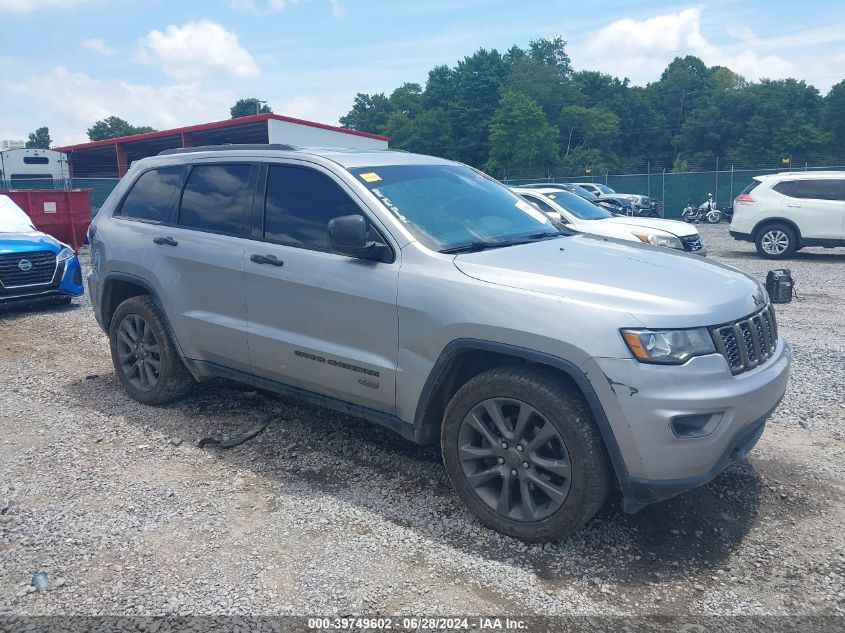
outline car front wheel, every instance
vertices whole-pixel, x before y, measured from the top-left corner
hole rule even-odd
[[[450,480],[461,498],[482,523],[499,532],[527,541],[548,541],[563,538],[586,523],[604,505],[610,486],[611,469],[600,435],[582,398],[565,386],[555,374],[539,370],[512,367],[493,369],[476,376],[460,388],[447,407],[441,435],[443,458]]]
[[[152,299],[148,296],[135,296],[123,301],[115,311],[110,324],[110,346],[113,363],[119,379],[131,396],[137,401],[151,405],[164,404],[184,395],[190,388],[193,382],[166,330],[164,323]]]

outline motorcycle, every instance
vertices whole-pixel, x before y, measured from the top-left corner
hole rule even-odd
[[[687,207],[684,208],[681,214],[681,218],[686,222],[691,223],[697,223],[703,220],[708,223],[715,224],[720,223],[723,213],[714,205],[712,193],[708,193],[708,199],[696,208],[692,206],[691,201],[689,201]]]

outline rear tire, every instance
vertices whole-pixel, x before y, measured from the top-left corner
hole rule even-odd
[[[110,346],[113,363],[119,379],[132,398],[144,404],[155,405],[167,403],[185,395],[195,382],[185,367],[168,333],[163,320],[150,296],[134,296],[119,304],[110,322]]]
[[[569,389],[552,372],[516,367],[491,369],[471,379],[458,390],[447,407],[441,434],[442,453],[449,478],[461,498],[482,523],[498,532],[530,542],[541,542],[560,539],[575,531],[592,518],[605,502],[610,488],[611,468],[600,434],[580,394]]]
[[[787,225],[777,223],[768,225],[758,231],[755,239],[755,243],[758,254],[762,257],[769,259],[783,259],[791,256],[798,248],[798,240],[795,231]]]

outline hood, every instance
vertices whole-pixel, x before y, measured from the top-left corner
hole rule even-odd
[[[697,229],[692,225],[688,223],[675,220],[670,220],[659,218],[631,217],[626,216],[614,216],[600,221],[606,222],[663,231],[679,237],[699,235]]]
[[[29,232],[15,233],[4,233],[0,232],[0,254],[20,253],[46,250],[57,254],[62,249],[62,243],[50,236],[40,232],[34,231]]]
[[[567,300],[629,313],[644,326],[655,328],[679,328],[717,325],[748,315],[759,307],[762,286],[754,279],[731,267],[697,256],[637,243],[585,235],[575,235],[528,244],[456,255],[454,265],[467,276],[490,283],[559,297]]]

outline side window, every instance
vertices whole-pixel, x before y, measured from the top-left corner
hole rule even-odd
[[[786,180],[778,183],[772,187],[772,191],[773,190],[783,195],[787,196],[791,196],[796,181],[792,180]]]
[[[328,222],[336,217],[363,213],[360,208],[330,177],[311,169],[284,165],[270,165],[267,178],[265,208],[264,236],[266,240],[281,244],[328,252]]]
[[[842,181],[831,179],[819,179],[817,180],[797,180],[795,187],[790,195],[796,198],[827,200],[841,200]]]
[[[181,184],[183,166],[172,166],[149,170],[142,174],[134,184],[121,206],[117,215],[124,217],[159,223],[169,221],[174,196],[178,191]]]
[[[550,205],[540,198],[532,196],[529,196],[525,198],[537,207],[546,214],[553,214],[553,217],[557,217],[561,214]]]
[[[221,164],[195,165],[192,169],[186,183],[182,196],[178,220],[180,226],[206,231],[234,235],[245,235],[248,214],[252,206],[252,191],[249,185],[252,165],[247,163]]]

